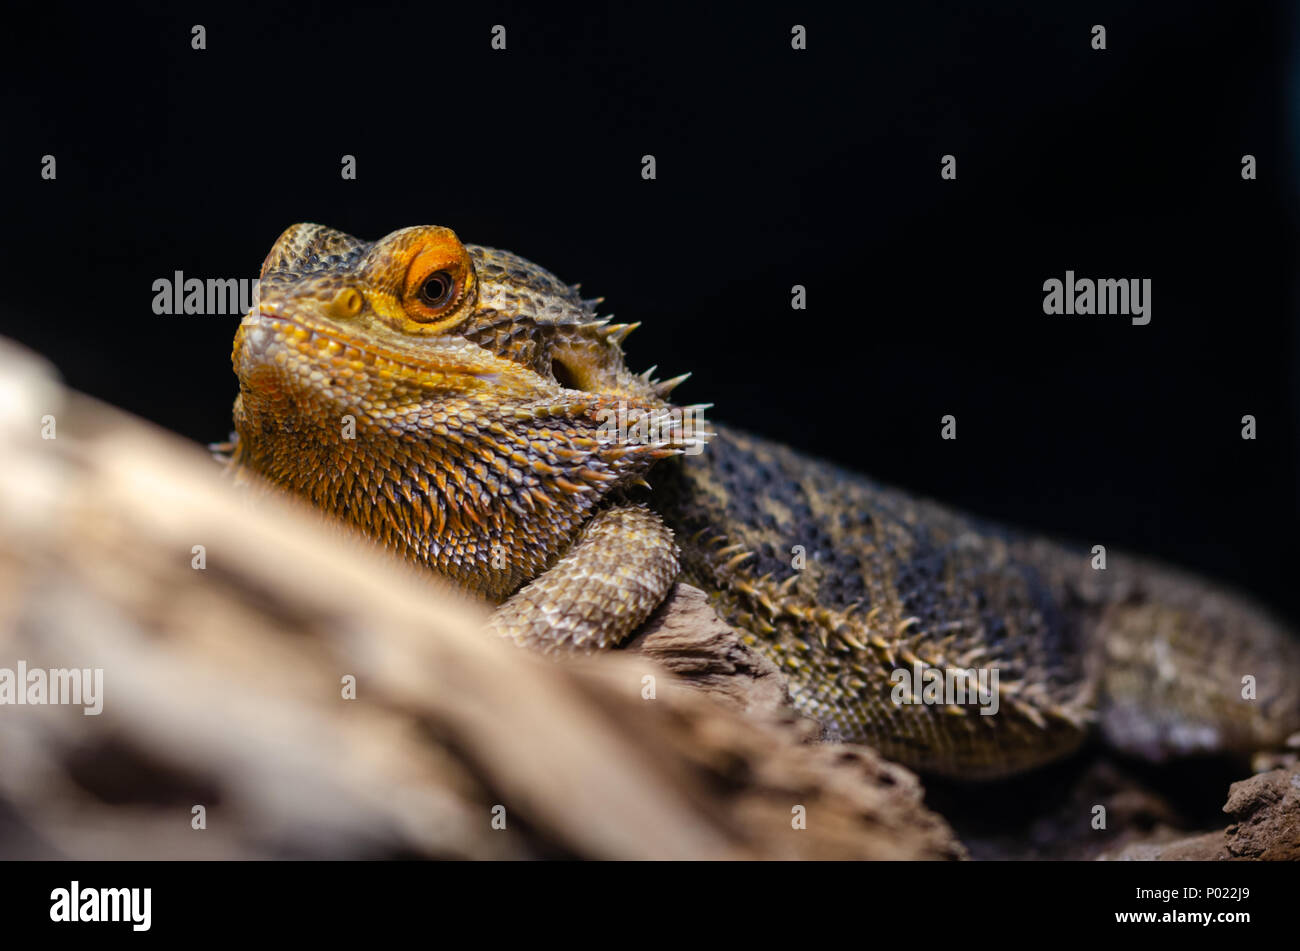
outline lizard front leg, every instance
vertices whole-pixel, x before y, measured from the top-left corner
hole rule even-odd
[[[488,622],[489,630],[544,652],[590,652],[611,647],[626,639],[665,598],[679,572],[678,551],[673,535],[656,514],[643,506],[624,505],[601,510],[588,521],[566,553],[550,568],[499,606]]]

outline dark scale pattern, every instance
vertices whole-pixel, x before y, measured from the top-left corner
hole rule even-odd
[[[1032,538],[959,514],[752,437],[723,430],[702,456],[678,461],[657,504],[671,521],[679,512],[754,553],[739,565],[730,562],[733,550],[682,542],[687,578],[711,592],[722,616],[753,631],[753,642],[786,672],[796,706],[841,738],[864,741],[918,768],[970,778],[1004,775],[1065,755],[1082,741],[1087,726],[1098,717],[1113,744],[1148,758],[1208,750],[1276,748],[1300,723],[1300,703],[1294,683],[1273,672],[1300,668],[1295,644],[1270,620],[1204,582],[1156,566],[1112,560],[1110,571],[1092,571],[1088,551]],[[998,714],[955,716],[936,705],[896,706],[890,699],[890,673],[910,664],[909,657],[940,667],[997,670],[1001,687]],[[1273,660],[1249,667],[1266,671],[1274,703],[1242,706],[1234,674],[1247,666],[1241,657],[1254,651]],[[807,567],[795,573],[784,555],[794,543],[808,547]],[[778,609],[770,628],[764,621],[763,599]],[[778,584],[796,575],[792,588]]]
[[[1086,647],[1078,617],[1067,613],[1052,591],[1042,572],[1033,564],[1021,563],[1017,569],[1025,582],[1029,608],[1041,618],[1035,650],[1042,658],[1042,677],[1053,686],[1066,686],[1067,679],[1082,676],[1080,661],[1085,657]]]
[[[1010,710],[996,744],[988,746],[987,724],[957,719],[930,706],[897,707],[890,702],[889,675],[911,655],[953,666],[969,651],[983,648],[976,665],[997,664],[1010,679],[1034,677],[1056,689],[1031,701],[1038,709],[1058,709],[1082,720],[1082,705],[1089,693],[1077,652],[1066,657],[1058,631],[1044,631],[1044,617],[1015,563],[991,557],[989,549],[1005,543],[977,536],[963,519],[848,473],[801,458],[786,449],[722,429],[703,455],[666,464],[654,472],[656,506],[679,531],[688,579],[714,593],[720,612],[735,624],[765,616],[759,602],[764,595],[781,610],[771,634],[754,620],[754,643],[787,672],[796,705],[843,739],[865,740],[914,765],[969,775],[1056,758],[1081,740],[1082,729],[1066,720],[1039,726]],[[720,552],[707,533],[695,542],[689,530],[694,525],[721,526],[726,545]],[[789,550],[803,544],[808,558],[803,571],[793,570]],[[753,555],[732,565],[735,544]],[[1053,663],[1061,668],[1059,677],[1048,677],[1044,668]],[[865,647],[874,638],[892,653]],[[794,576],[793,588],[777,587]]]

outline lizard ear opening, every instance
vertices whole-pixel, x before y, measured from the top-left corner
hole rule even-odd
[[[405,276],[402,302],[409,318],[433,332],[448,329],[463,321],[471,312],[477,289],[473,265],[465,248],[450,230],[440,228],[432,231],[422,246],[412,257]]]
[[[584,389],[577,375],[559,358],[553,358],[551,362],[552,375],[559,386],[567,389],[580,390]]]

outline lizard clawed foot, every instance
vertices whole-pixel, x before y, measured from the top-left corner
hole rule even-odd
[[[489,630],[546,653],[589,653],[615,646],[631,635],[664,599],[678,574],[678,552],[672,532],[646,507],[629,505],[602,510],[587,523],[565,555],[549,569],[504,602],[488,621]]]

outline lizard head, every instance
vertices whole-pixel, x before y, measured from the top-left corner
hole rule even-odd
[[[385,544],[489,594],[499,594],[545,567],[605,495],[641,481],[654,461],[687,450],[695,437],[667,396],[680,379],[660,382],[627,370],[620,343],[632,327],[598,319],[595,305],[547,271],[511,253],[465,244],[447,227],[407,227],[371,243],[319,225],[298,223],[282,233],[263,263],[257,303],[239,325],[232,355],[241,390],[234,409],[237,443],[233,461],[359,526]]]

